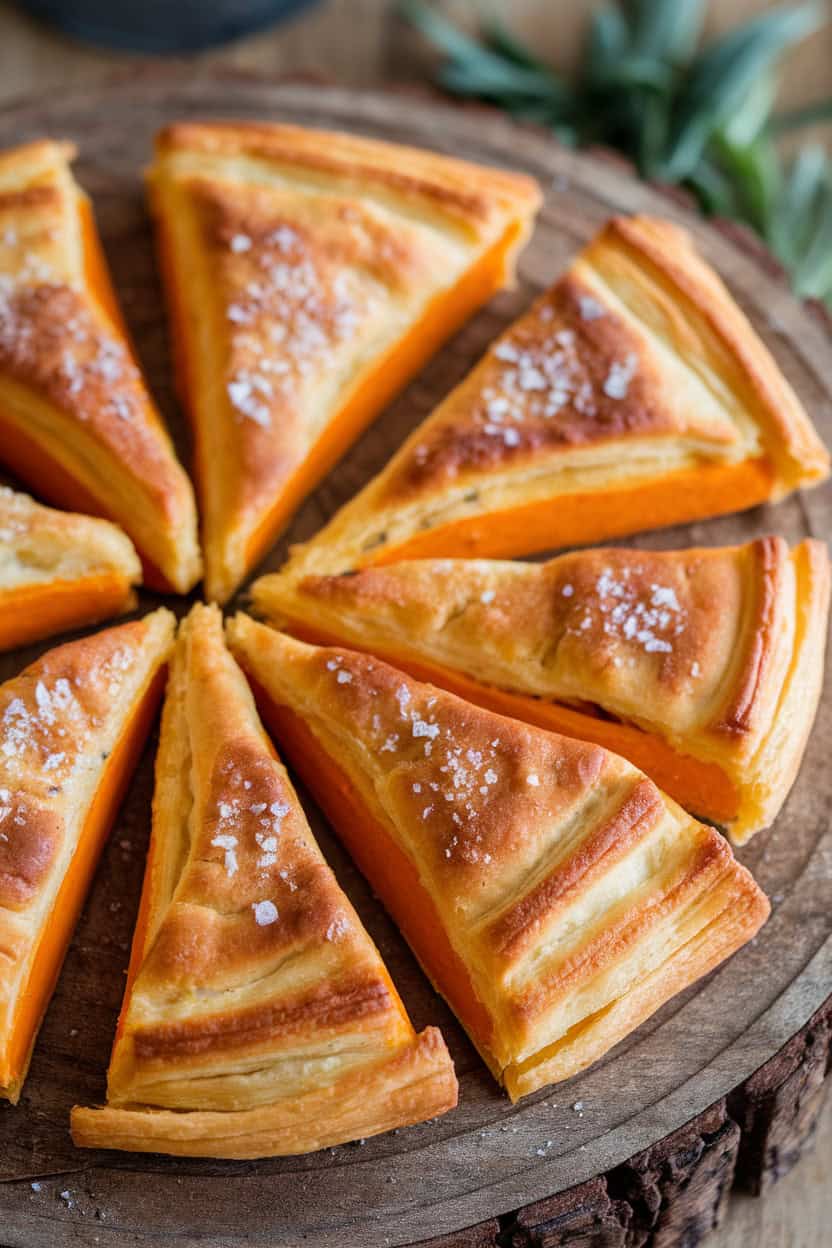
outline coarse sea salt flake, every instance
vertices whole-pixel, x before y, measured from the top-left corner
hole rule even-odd
[[[579,306],[581,318],[585,321],[590,321],[599,319],[605,315],[605,310],[603,306],[597,299],[590,295],[581,295],[579,298]]]
[[[349,922],[345,915],[338,915],[328,926],[325,933],[325,939],[329,942],[334,942],[349,929]]]
[[[630,383],[637,369],[637,356],[633,353],[629,353],[624,362],[614,361],[611,366],[607,377],[603,385],[603,391],[608,397],[618,400],[624,399],[628,393]]]
[[[212,838],[211,845],[224,850],[224,864],[227,876],[232,879],[238,869],[238,862],[236,854],[237,839],[234,835],[220,834]]]
[[[272,924],[277,921],[279,914],[278,909],[272,901],[268,900],[263,900],[252,904],[255,921],[258,926],[267,926]]]
[[[651,599],[652,605],[657,607],[666,606],[678,612],[681,608],[678,599],[672,587],[666,586],[661,586],[655,584],[651,586],[652,595]]]

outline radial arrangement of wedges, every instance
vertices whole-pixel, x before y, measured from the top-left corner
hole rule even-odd
[[[220,607],[235,594],[336,460],[468,318],[512,278],[542,196],[532,178],[374,139],[274,124],[182,122],[161,132],[147,178],[181,402],[191,427],[194,490],[142,376],[107,269],[89,201],[70,173],[71,145],[43,140],[0,155],[0,463],[28,492],[0,485],[0,651],[82,628],[0,686],[0,1096],[19,1101],[41,1024],[103,846],[163,698],[145,878],[103,1103],[71,1111],[76,1146],[240,1159],[308,1152],[425,1121],[454,1110],[459,1093],[452,1057],[437,1026],[414,1027],[388,968],[317,844],[286,766],[300,777],[501,1088],[513,1101],[579,1073],[754,936],[770,912],[766,896],[732,849],[774,823],[798,774],[821,692],[831,587],[827,546],[770,535],[740,544],[659,551],[595,544],[772,502],[827,479],[830,459],[803,406],[729,291],[678,224],[645,217],[613,218],[409,436],[385,467],[280,569],[249,586],[248,610],[224,621]],[[178,621],[166,606],[95,632],[95,623],[136,611],[141,587],[183,596],[204,580],[204,596]]]

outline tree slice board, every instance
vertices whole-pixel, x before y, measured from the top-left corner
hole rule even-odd
[[[713,1220],[736,1173],[752,1186],[794,1154],[816,1107],[828,1049],[829,1019],[822,1011],[832,983],[831,699],[828,686],[800,776],[778,823],[740,854],[773,900],[773,916],[756,941],[699,985],[677,998],[587,1073],[512,1107],[496,1087],[442,1001],[436,997],[368,888],[307,800],[315,833],[387,961],[416,1026],[439,1024],[448,1039],[461,1081],[460,1107],[436,1122],[309,1156],[249,1163],[217,1163],[75,1151],[67,1133],[70,1106],[101,1100],[142,875],[150,809],[152,749],[144,757],[101,865],[42,1031],[20,1107],[0,1106],[0,1243],[13,1248],[38,1248],[51,1241],[118,1248],[151,1245],[293,1248],[375,1248],[435,1240],[435,1246],[496,1244],[625,1243],[676,1243],[675,1226],[691,1245]],[[92,195],[116,284],[151,384],[187,456],[187,439],[173,397],[167,339],[140,174],[157,127],[176,118],[260,118],[355,130],[533,173],[547,196],[534,237],[521,259],[518,289],[498,297],[441,351],[308,500],[262,568],[279,568],[289,543],[310,535],[386,461],[405,435],[464,374],[491,339],[546,286],[580,245],[611,213],[643,211],[667,215],[687,225],[762,334],[827,439],[832,442],[832,332],[820,314],[793,299],[768,258],[742,234],[707,225],[685,203],[642,184],[618,161],[564,150],[542,132],[516,128],[491,111],[453,108],[403,94],[363,94],[325,86],[161,73],[90,91],[18,104],[0,113],[0,147],[44,135],[74,139],[80,147],[77,175]],[[773,531],[795,540],[830,534],[832,491],[825,487],[769,508],[637,537],[634,544],[655,548],[736,542]],[[0,660],[0,678],[9,677],[39,653],[36,647]]]

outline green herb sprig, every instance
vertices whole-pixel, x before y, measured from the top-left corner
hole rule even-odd
[[[405,15],[444,56],[438,80],[451,93],[495,104],[516,118],[550,127],[560,141],[571,145],[604,144],[618,149],[633,161],[644,178],[688,187],[706,212],[748,223],[764,238],[790,274],[796,293],[824,300],[832,307],[832,163],[822,145],[807,145],[789,162],[782,157],[778,140],[788,131],[832,118],[832,97],[790,112],[775,114],[776,70],[783,53],[823,25],[826,14],[818,0],[770,10],[706,44],[701,40],[705,0],[623,0],[591,16],[582,65],[574,79],[558,74],[528,48],[495,15],[482,18],[478,39],[465,34],[423,0],[400,0]]]

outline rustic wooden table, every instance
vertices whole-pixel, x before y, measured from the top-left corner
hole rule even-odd
[[[209,73],[216,64],[278,75],[308,69],[349,84],[363,85],[419,79],[424,63],[423,54],[383,0],[333,0],[287,26],[189,60],[189,67]],[[830,1241],[829,1220],[832,1213],[832,1107],[830,1103],[821,1117],[815,1150],[761,1200],[733,1195],[723,1224],[709,1242],[716,1248],[740,1248],[754,1242],[766,1248],[815,1248]],[[97,83],[125,71],[135,71],[146,63],[140,58],[112,54],[73,45],[30,21],[9,5],[0,7],[0,106],[16,96],[50,92],[60,87]],[[530,3],[516,6],[529,11]]]

